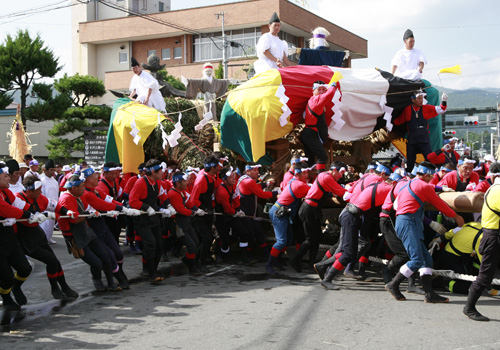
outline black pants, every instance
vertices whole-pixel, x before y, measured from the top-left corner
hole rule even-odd
[[[9,290],[12,286],[14,282],[14,275],[12,268],[16,270],[18,276],[22,278],[26,278],[30,275],[32,268],[25,256],[23,249],[16,237],[8,237],[7,241],[3,239],[0,243],[0,289]],[[4,230],[0,230],[0,235],[4,234]],[[15,233],[8,233],[9,236]]]
[[[478,276],[469,289],[477,293],[481,293],[485,289],[489,289],[491,285],[500,256],[500,230],[492,230],[483,228],[483,236],[479,248],[479,253],[483,256]]]
[[[158,225],[151,227],[147,227],[136,225],[136,231],[140,234],[143,244],[142,255],[145,261],[154,261],[156,267],[160,260],[162,251],[161,238],[161,224],[159,223]]]
[[[245,228],[247,233],[248,241],[254,241],[260,247],[265,246],[267,243],[265,232],[262,226],[259,221],[249,218],[240,218]]]
[[[42,262],[42,263],[46,264],[46,271],[49,278],[55,277],[60,272],[62,272],[62,268],[60,262],[53,251],[48,244],[46,244],[39,247],[33,251],[26,254],[32,258]]]
[[[125,219],[122,217],[118,216],[117,218],[105,217],[104,220],[116,242],[119,242],[119,235],[120,237],[122,227]]]
[[[135,240],[135,226],[133,218],[129,216],[126,216],[126,239],[129,244],[132,244]]]
[[[106,274],[112,271],[112,264],[111,259],[100,240],[96,237],[89,242],[87,246],[83,248],[84,252],[82,259],[85,262],[89,265],[93,279],[100,280],[101,278],[101,271],[105,271]]]
[[[124,255],[115,238],[105,222],[98,218],[95,222],[93,218],[90,221],[90,225],[93,230],[103,245],[111,260],[112,269],[114,270],[118,263],[122,263],[124,259]]]
[[[408,143],[407,146],[407,169],[410,173],[411,172],[416,161],[416,157],[418,153],[421,153],[424,157],[426,161],[427,159],[428,154],[432,152],[432,150],[430,144],[431,143],[425,142],[421,143]]]
[[[198,258],[201,263],[204,264],[210,254],[210,248],[213,242],[214,237],[213,236],[212,226],[213,224],[213,215],[206,215],[204,216],[200,216],[194,217],[194,227],[199,239],[200,243],[198,249]]]
[[[409,259],[407,252],[401,240],[397,237],[393,223],[391,219],[387,217],[380,217],[380,229],[389,248],[393,252],[394,256],[389,263],[388,266],[389,271],[396,275],[400,268],[400,267],[404,265]]]
[[[176,221],[176,236],[182,245],[186,246],[186,250],[187,254],[192,255],[196,254],[196,252],[200,243],[197,235],[192,225],[191,218],[186,216],[183,216],[179,214],[176,214],[175,223]]]
[[[300,136],[300,139],[303,145],[305,155],[308,159],[308,166],[311,166],[315,164],[315,160],[317,157],[317,163],[325,164],[328,158],[322,142],[318,133],[310,128],[304,128]]]
[[[447,251],[444,251],[441,256],[441,261],[444,269],[453,271],[460,274],[475,275],[477,276],[478,270],[473,267],[473,262],[470,256],[464,257],[458,256]],[[455,293],[464,294],[468,294],[468,290],[472,283],[473,282],[462,280],[454,280],[453,289],[452,291]]]
[[[321,208],[312,206],[304,202],[301,206],[298,213],[298,217],[301,219],[305,236],[305,238],[302,244],[308,246],[309,250],[317,253],[319,248],[319,243],[321,231],[321,223],[322,217],[321,212]]]
[[[360,216],[351,214],[344,208],[341,213],[339,217],[339,222],[342,228],[342,237],[341,246],[342,256],[340,256],[338,260],[341,265],[345,267],[347,264],[355,262],[357,258],[358,254],[358,232],[361,225],[362,221]]]

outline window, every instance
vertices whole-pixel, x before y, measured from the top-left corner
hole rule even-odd
[[[228,57],[233,58],[249,56],[255,56],[256,52],[255,47],[261,35],[261,31],[260,27],[248,28],[243,29],[226,31],[226,36],[227,40],[237,43],[236,45],[233,45],[228,48]],[[202,36],[198,35],[194,35],[193,47],[194,53],[194,61],[204,61],[218,59],[222,59],[222,35],[221,31],[216,33],[208,33]]]
[[[299,41],[298,37],[295,36],[285,32],[280,32],[279,35],[280,38],[288,43],[288,47],[291,48],[292,46],[299,47],[298,43]],[[297,55],[293,54],[292,55],[288,55],[288,59],[291,61],[298,62]]]
[[[156,55],[156,50],[148,50],[147,53],[147,57],[149,57],[153,54]]]
[[[128,53],[126,52],[119,52],[119,61],[120,65],[122,63],[128,63]]]
[[[162,49],[162,60],[167,60],[171,59],[171,52],[170,48],[166,48],[168,49]]]
[[[159,7],[159,12],[163,12],[164,10],[164,3],[160,1],[159,4],[158,9]]]
[[[145,11],[147,10],[147,4],[148,0],[143,0],[143,3],[142,10]]]
[[[174,55],[174,59],[177,59],[182,58],[182,47],[174,47],[174,52],[173,50]]]

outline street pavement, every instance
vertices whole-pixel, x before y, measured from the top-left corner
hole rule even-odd
[[[478,310],[493,320],[485,323],[471,321],[461,313],[466,296],[443,293],[451,299],[448,304],[425,304],[422,296],[406,293],[407,301],[397,303],[385,289],[380,277],[373,284],[342,278],[338,281],[340,291],[328,291],[320,286],[318,277],[312,273],[297,273],[289,267],[276,278],[272,278],[264,272],[264,262],[249,266],[224,264],[209,266],[210,273],[197,277],[188,275],[179,259],[171,258],[169,262],[162,262],[160,268],[165,275],[172,275],[160,286],[150,285],[141,274],[142,268],[140,256],[129,254],[126,246],[125,270],[131,282],[131,290],[94,294],[88,265],[68,254],[62,236],[56,231],[57,244],[52,246],[62,263],[69,285],[80,293],[80,298],[65,305],[52,299],[43,264],[33,260],[35,269],[23,287],[29,303],[20,312],[6,313],[1,308],[0,349],[239,349],[500,349],[498,330],[500,315],[500,304],[497,297],[483,296],[478,303]]]

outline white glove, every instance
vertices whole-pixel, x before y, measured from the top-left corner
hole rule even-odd
[[[90,219],[93,218],[97,218],[101,216],[99,212],[94,210],[95,211],[90,211],[89,214],[90,215],[86,218]]]
[[[76,213],[74,211],[68,210],[66,214],[66,216],[67,216],[74,219],[76,215]]]
[[[172,216],[176,214],[177,213],[173,206],[170,203],[167,207],[168,210],[170,211],[171,215]]]
[[[169,209],[161,208],[158,210],[160,211],[163,218],[167,218],[171,216],[172,215]]]
[[[432,229],[439,234],[444,234],[448,231],[447,230],[445,226],[435,221],[432,221],[429,226],[430,226],[431,230]],[[439,243],[441,243],[440,241]]]
[[[234,217],[244,217],[245,215],[245,213],[241,210],[237,211],[233,216]]]
[[[40,224],[47,220],[47,217],[41,213],[38,213],[38,212],[34,214],[28,219],[28,222],[29,224],[38,223]]]
[[[108,211],[107,214],[104,214],[109,217],[115,218],[119,215],[119,211]]]
[[[147,212],[148,216],[152,216],[156,214],[155,210],[151,207],[150,206],[147,210]]]
[[[139,210],[130,208],[123,207],[122,212],[129,216],[137,216],[141,215],[141,212]]]
[[[209,214],[205,211],[201,209],[197,209],[197,212],[196,210],[195,215],[202,216]]]
[[[51,211],[47,212],[46,211],[47,219],[55,220],[56,218],[56,216],[54,212],[49,212]]]
[[[434,239],[429,243],[428,247],[429,249],[433,247],[433,246],[437,244],[438,245],[439,245],[443,242],[442,241],[441,237],[438,237]]]
[[[12,226],[16,223],[16,219],[14,218],[8,218],[6,219],[5,219],[3,223],[2,223],[4,227]]]
[[[441,99],[442,101],[446,101],[448,100],[448,96],[446,92],[443,92]]]
[[[443,151],[448,152],[451,150],[451,145],[449,144],[447,144],[443,146],[442,149]]]
[[[454,190],[446,185],[442,186],[442,192],[454,192]]]
[[[256,221],[260,221],[263,219],[260,217],[255,217],[254,220]]]

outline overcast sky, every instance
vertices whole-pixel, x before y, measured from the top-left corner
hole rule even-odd
[[[368,40],[368,58],[353,60],[352,68],[367,68],[376,67],[390,71],[390,61],[397,50],[403,47],[402,35],[407,28],[413,29],[417,47],[427,55],[428,65],[424,70],[424,78],[434,84],[456,89],[465,89],[471,87],[489,87],[500,88],[500,0],[434,0],[416,1],[394,0],[308,0],[310,11]],[[70,0],[24,0],[22,1],[10,1],[0,16],[0,41],[3,42],[7,34],[15,35],[17,29],[29,29],[34,36],[38,32],[47,45],[52,48],[64,66],[63,72],[71,73],[71,19],[69,7],[44,13],[40,8],[36,14],[26,17],[15,17],[9,16],[15,13],[58,3],[62,6],[70,4]],[[232,2],[223,0],[171,0],[172,10]],[[439,69],[456,65],[462,64],[462,75],[442,74],[440,83],[437,73]],[[188,28],[189,23],[181,23]]]

